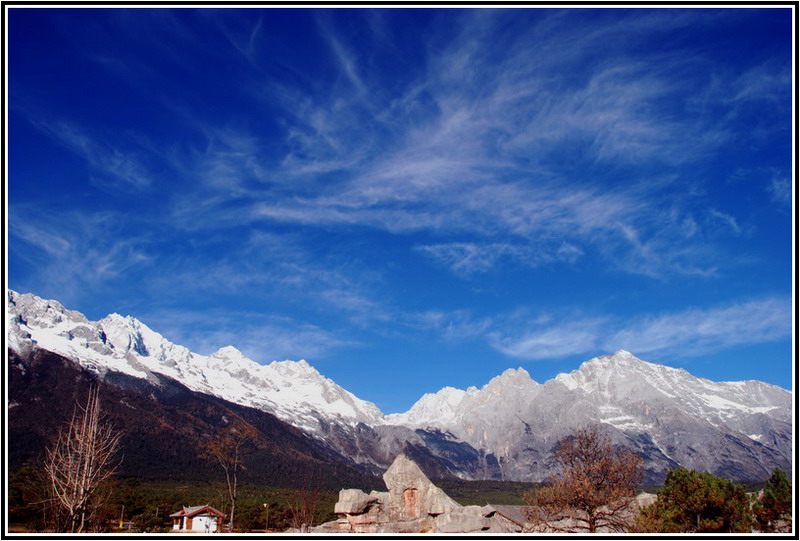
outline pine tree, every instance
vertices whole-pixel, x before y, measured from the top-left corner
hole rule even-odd
[[[752,516],[750,509],[750,501],[743,487],[708,473],[701,473],[680,467],[667,474],[664,487],[658,492],[658,501],[640,511],[632,531],[641,532],[750,532]]]
[[[785,472],[781,469],[776,467],[767,481],[762,495],[754,506],[755,524],[756,528],[763,532],[791,531],[791,505],[792,501],[791,484]]]

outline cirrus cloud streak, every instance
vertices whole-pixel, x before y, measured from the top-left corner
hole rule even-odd
[[[507,356],[528,360],[552,359],[581,354],[589,355],[625,349],[639,353],[663,353],[678,357],[693,356],[720,351],[739,345],[764,343],[783,339],[791,335],[791,302],[784,298],[770,297],[731,305],[700,309],[693,308],[672,313],[647,315],[635,318],[612,316],[566,320],[553,324],[539,323],[516,334],[499,331],[490,334],[492,346]]]

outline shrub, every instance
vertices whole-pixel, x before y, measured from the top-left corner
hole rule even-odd
[[[636,520],[632,531],[641,532],[750,532],[752,519],[749,499],[743,487],[725,479],[680,467],[668,473],[664,486],[658,493],[658,501],[642,509]]]

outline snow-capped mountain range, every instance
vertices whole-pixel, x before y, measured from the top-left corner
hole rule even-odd
[[[656,403],[669,403],[676,413],[706,419],[711,426],[748,430],[741,422],[743,417],[764,414],[790,421],[790,394],[781,388],[758,381],[728,382],[714,382],[693,376],[686,371],[643,361],[626,351],[620,350],[614,354],[595,358],[584,363],[575,372],[561,374],[543,384],[535,382],[523,368],[509,369],[482,388],[471,387],[465,391],[447,387],[434,394],[426,394],[406,413],[386,416],[386,422],[415,427],[434,426],[448,430],[469,440],[479,440],[484,447],[488,442],[485,429],[478,429],[473,419],[487,419],[490,411],[500,412],[500,418],[492,420],[490,426],[495,427],[509,411],[502,403],[513,402],[516,412],[543,408],[542,397],[548,401],[558,395],[569,395],[571,404],[579,404],[588,398],[598,406],[592,420],[625,431],[647,430],[651,424],[645,418]],[[768,439],[768,435],[752,433],[747,436],[758,441]],[[635,411],[643,404],[651,404],[640,412]]]
[[[521,478],[530,464],[545,461],[552,444],[578,427],[589,423],[603,426],[613,439],[636,448],[649,457],[653,474],[664,472],[678,464],[704,471],[726,471],[736,476],[737,462],[751,462],[750,474],[756,476],[758,467],[766,473],[777,460],[786,468],[791,461],[792,394],[779,387],[758,381],[714,382],[693,376],[684,370],[642,361],[626,350],[612,354],[585,361],[576,371],[560,375],[542,384],[535,382],[524,369],[509,369],[480,389],[472,387],[465,391],[449,388],[423,396],[407,413],[387,416],[387,422],[414,427],[434,426],[447,431],[476,448],[506,459],[510,477]]]
[[[360,423],[373,424],[381,422],[383,415],[374,404],[359,399],[322,375],[306,361],[278,361],[264,366],[246,358],[236,347],[226,346],[208,356],[193,353],[186,348],[172,343],[133,317],[112,314],[96,322],[89,321],[82,313],[69,310],[56,301],[42,299],[34,295],[9,291],[7,306],[8,346],[19,352],[35,345],[66,357],[102,375],[109,370],[147,379],[154,372],[174,378],[192,390],[216,396],[235,403],[265,410],[300,428],[313,431],[317,429],[319,418],[351,424]]]
[[[268,412],[320,438],[330,438],[330,445],[347,456],[355,445],[362,462],[380,466],[383,460],[367,450],[377,440],[411,438],[421,445],[436,433],[441,448],[442,439],[462,442],[472,449],[470,461],[479,455],[489,477],[523,480],[544,479],[553,469],[549,457],[555,440],[588,423],[601,425],[614,440],[633,447],[648,458],[648,471],[657,477],[676,464],[744,479],[767,477],[774,466],[791,469],[792,397],[790,391],[758,381],[714,382],[693,376],[684,370],[646,362],[625,351],[585,361],[578,369],[540,384],[522,368],[506,370],[481,388],[456,389],[451,387],[423,396],[407,413],[384,415],[374,404],[360,399],[319,373],[307,361],[283,361],[261,366],[230,345],[204,357],[169,341],[134,318],[112,314],[95,323],[54,301],[8,290],[6,319],[8,347],[22,354],[36,347],[52,351],[104,376],[109,370],[155,381],[154,373],[170,377],[193,390]],[[457,458],[449,457],[448,468],[460,476],[480,476],[474,470],[460,469]],[[340,436],[333,439],[331,426],[338,426]],[[497,468],[485,466],[491,461]]]

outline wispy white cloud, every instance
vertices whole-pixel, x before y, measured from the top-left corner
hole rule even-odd
[[[513,338],[507,337],[497,331],[491,335],[491,342],[494,348],[506,355],[514,358],[528,360],[555,359],[577,354],[581,354],[595,350],[599,345],[601,329],[604,322],[602,319],[581,319],[583,320],[565,322],[557,326],[552,326],[524,333]]]
[[[94,173],[100,175],[99,182],[133,190],[139,191],[149,188],[152,183],[152,178],[148,169],[144,162],[143,154],[127,148],[121,148],[111,143],[89,135],[77,125],[64,121],[47,121],[41,120],[33,120],[33,125],[53,137],[70,150],[84,159]]]
[[[227,241],[227,237],[210,237],[173,252],[170,261],[162,261],[162,272],[150,279],[146,285],[153,295],[168,299],[190,295],[215,295],[229,302],[259,303],[266,306],[280,307],[293,313],[313,314],[317,317],[335,315],[335,320],[344,321],[355,328],[387,321],[390,311],[372,285],[380,276],[360,264],[332,252],[327,254],[309,251],[301,235],[289,233],[281,234],[254,230],[244,234],[233,243]]]
[[[489,334],[493,347],[508,356],[529,360],[552,359],[581,354],[593,354],[624,349],[637,353],[663,353],[679,357],[688,357],[725,350],[738,345],[764,343],[787,338],[791,333],[791,304],[787,298],[769,297],[739,303],[702,309],[689,309],[673,313],[653,314],[630,318],[617,315],[594,318],[583,316],[554,322],[547,320],[529,324],[529,328],[516,334],[495,330]]]
[[[456,274],[467,276],[485,272],[495,268],[499,260],[506,259],[532,267],[559,262],[565,262],[572,263],[584,255],[584,251],[572,244],[565,242],[537,243],[533,242],[529,245],[502,243],[488,243],[484,244],[465,242],[448,243],[417,246],[418,250],[430,256],[436,262],[451,269]]]
[[[619,344],[619,348],[643,352],[660,351],[679,352],[683,350],[694,355],[712,351],[717,351],[741,344],[757,344],[790,337],[792,316],[791,303],[788,298],[767,298],[707,309],[691,309],[672,314],[656,315],[631,322],[604,340],[605,345]]]
[[[119,225],[114,215],[100,212],[92,214],[46,210],[28,205],[10,205],[9,210],[10,253],[24,261],[33,269],[30,278],[33,283],[47,284],[48,291],[36,291],[41,295],[47,295],[67,302],[89,292],[95,292],[137,267],[148,264],[152,258],[147,249],[147,239],[142,236],[129,236],[117,235]]]
[[[743,230],[735,218],[731,215],[718,210],[714,208],[709,208],[709,214],[712,219],[720,223],[732,232],[737,235],[741,234]]]
[[[268,363],[276,360],[323,359],[340,347],[359,347],[359,342],[344,338],[339,334],[310,323],[290,317],[232,310],[221,307],[200,314],[191,311],[166,309],[143,313],[141,317],[146,324],[157,330],[169,340],[184,345],[194,352],[208,355],[223,347],[231,345],[243,352],[246,356],[260,363]],[[212,326],[208,325],[210,320],[216,323]]]
[[[692,98],[695,103],[702,103],[703,107],[708,108],[719,107],[720,103],[727,105],[726,114],[729,119],[743,113],[747,107],[755,103],[771,102],[775,103],[788,98],[791,91],[791,77],[790,70],[786,66],[770,62],[755,66],[734,75],[727,75],[712,73],[710,82],[701,93]]]
[[[224,16],[226,11],[220,10],[211,12],[213,22],[225,36],[229,43],[253,66],[258,66],[258,52],[259,50],[257,46],[263,24],[263,16],[259,16],[256,20],[252,22],[247,18],[248,25],[243,27],[232,28],[229,21]]]
[[[446,311],[438,310],[429,310],[421,313],[406,314],[403,320],[407,325],[421,330],[432,331],[448,341],[462,341],[482,337],[492,325],[492,317],[476,317],[471,311],[465,310]]]
[[[669,201],[664,196],[666,174],[656,169],[684,167],[719,149],[730,135],[725,124],[709,124],[685,112],[691,105],[683,97],[707,85],[702,58],[663,54],[657,62],[639,60],[635,54],[606,57],[591,70],[583,60],[608,39],[620,41],[633,52],[638,30],[657,31],[663,18],[670,28],[685,26],[693,20],[693,14],[628,16],[623,19],[599,21],[587,35],[569,29],[562,15],[544,16],[533,31],[501,48],[479,47],[481,34],[493,33],[495,23],[509,24],[504,15],[486,13],[485,20],[466,15],[450,44],[430,50],[427,70],[389,100],[378,93],[352,93],[353,87],[372,87],[369,74],[353,68],[359,63],[336,34],[327,36],[351,85],[314,96],[294,88],[272,86],[271,96],[281,99],[287,112],[286,139],[289,149],[282,161],[283,174],[311,176],[336,171],[342,174],[325,183],[311,181],[315,189],[284,197],[263,196],[241,217],[313,226],[354,225],[378,228],[400,234],[422,230],[437,234],[469,233],[461,243],[432,243],[422,251],[448,260],[453,271],[488,267],[505,259],[490,255],[491,247],[528,245],[528,238],[560,239],[573,249],[571,255],[592,252],[613,268],[654,276],[667,274],[714,275],[717,254],[699,233],[707,225],[691,216],[689,196],[672,186]],[[557,163],[569,149],[588,169],[602,165],[638,179],[634,182],[596,180]],[[556,56],[548,52],[550,34],[573,45]],[[576,257],[557,257],[525,256],[526,261],[569,263]],[[585,66],[572,79],[563,77],[564,63]],[[744,227],[734,215],[729,215],[732,229]],[[575,41],[563,40],[563,32],[574,34]],[[690,75],[676,79],[675,71]]]
[[[334,37],[330,37],[330,46],[340,68],[353,88],[362,95],[369,91],[359,73],[359,63],[352,53],[346,47],[340,40]]]
[[[790,206],[792,201],[792,183],[788,176],[783,176],[774,172],[772,177],[768,184],[767,189],[773,201],[781,205]]]
[[[756,68],[745,74],[716,73],[709,78],[703,57],[666,53],[641,59],[634,44],[642,36],[697,23],[695,13],[643,12],[597,18],[590,32],[572,26],[565,12],[543,12],[526,32],[497,33],[497,28],[515,24],[512,12],[500,11],[461,12],[450,19],[452,30],[429,39],[424,68],[408,75],[389,91],[374,71],[364,69],[366,59],[328,19],[318,16],[317,23],[344,84],[295,78],[293,83],[247,77],[248,95],[280,113],[271,121],[283,127],[283,140],[267,139],[246,126],[217,126],[186,109],[178,115],[202,136],[206,144],[160,155],[188,188],[168,198],[172,207],[165,218],[189,230],[250,225],[263,221],[318,226],[354,226],[376,228],[398,234],[423,231],[439,237],[418,250],[465,276],[512,260],[532,265],[573,263],[587,253],[609,268],[656,277],[671,274],[714,275],[719,255],[701,232],[710,223],[692,217],[690,197],[673,188],[667,201],[664,186],[675,188],[678,177],[669,172],[708,156],[730,138],[730,127],[723,122],[708,123],[703,120],[729,81],[738,89],[727,94],[730,108],[776,93],[784,78]],[[86,158],[93,168],[139,189],[149,186],[147,171],[132,145],[126,151],[94,141],[73,126],[49,123],[41,127]],[[216,27],[246,57],[255,62],[256,45],[263,37],[263,19],[231,22],[211,18],[205,23]],[[165,27],[175,26],[183,42],[195,43],[185,24],[173,16],[155,22]],[[590,62],[596,49],[608,50],[608,43],[618,43],[621,53]],[[726,213],[731,232],[746,229],[739,217]],[[485,36],[504,36],[501,44],[487,47]],[[380,17],[372,13],[369,25],[380,28]]]

